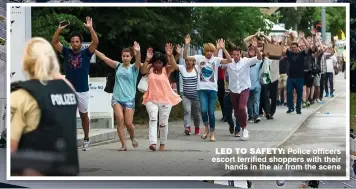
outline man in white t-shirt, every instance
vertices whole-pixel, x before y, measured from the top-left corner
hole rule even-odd
[[[242,51],[239,47],[235,47],[232,51],[232,55],[233,59],[232,63],[225,65],[227,69],[229,76],[229,87],[231,98],[232,105],[234,109],[234,114],[242,129],[242,133],[241,139],[246,141],[249,137],[247,127],[247,117],[246,108],[249,96],[249,88],[251,88],[250,70],[250,66],[251,66],[257,63],[260,63],[262,59],[262,55],[258,48],[256,44],[254,44],[255,51],[257,56],[252,58],[241,58]]]
[[[188,56],[188,48],[190,44],[191,39],[188,34],[185,39],[185,44],[184,48],[183,57],[186,61],[195,61],[197,66],[198,76],[198,83],[197,83],[200,102],[202,119],[205,126],[205,131],[201,137],[202,139],[206,139],[210,131],[210,141],[215,141],[215,137],[214,133],[215,129],[215,103],[216,105],[218,86],[217,87],[218,73],[218,69],[220,64],[224,64],[231,63],[232,60],[229,54],[225,48],[225,42],[222,38],[218,40],[218,49],[222,49],[227,59],[222,59],[222,58],[212,56],[217,49],[214,45],[210,43],[204,44],[203,48],[203,52],[204,56],[200,55]]]
[[[333,51],[332,47],[328,47],[326,52],[324,56],[328,58],[325,58],[326,64],[326,80],[324,84],[325,96],[326,97],[334,97],[333,91],[334,87],[334,71],[335,73],[334,67],[338,66],[337,65],[337,59],[335,55],[333,53],[332,55]],[[329,89],[328,86],[328,80],[329,82]],[[331,54],[328,56],[326,55]]]

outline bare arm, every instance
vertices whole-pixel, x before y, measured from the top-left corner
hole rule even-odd
[[[225,47],[222,49],[224,54],[225,54],[226,59],[222,59],[220,63],[221,64],[227,64],[232,63],[232,59],[230,55],[226,49]]]
[[[309,42],[304,38],[306,37],[302,37],[301,39],[304,43],[306,45],[305,52],[306,53],[308,53],[309,49],[310,51],[310,46]]]
[[[18,150],[19,142],[18,142],[15,140],[11,139],[10,142],[10,152],[12,153],[17,151]]]
[[[52,44],[55,49],[60,53],[62,53],[63,45],[60,43],[59,38],[61,32],[66,26],[61,27],[60,25],[54,34],[52,38]]]
[[[259,51],[257,46],[253,47],[255,48],[255,50],[257,57],[258,60],[262,60],[262,53]]]
[[[173,55],[167,55],[167,58],[170,64],[166,66],[167,73],[168,75],[172,73],[174,71],[179,69],[178,65],[177,64]]]
[[[88,17],[86,17],[86,23],[83,24],[88,28],[88,29],[90,32],[92,41],[90,45],[89,46],[89,51],[92,53],[94,53],[97,48],[98,44],[99,44],[99,40],[95,31],[92,24],[92,18]]]
[[[90,30],[92,42],[91,43],[89,46],[89,51],[92,53],[94,53],[98,46],[99,42],[97,35],[93,28],[90,29]]]
[[[257,33],[252,35],[251,35],[247,37],[244,39],[243,40],[244,43],[246,48],[248,48],[249,44],[249,41],[251,41],[251,39],[257,35]]]
[[[150,60],[146,58],[144,62],[141,66],[140,70],[141,74],[145,75],[146,74],[149,72],[150,67],[149,62]]]
[[[195,61],[195,57],[193,56],[188,56],[188,48],[190,44],[191,40],[190,35],[187,35],[185,39],[185,43],[183,53],[183,57],[186,61],[187,60]]]
[[[107,57],[102,53],[97,50],[95,50],[95,52],[96,56],[102,60],[109,66],[113,68],[116,68],[116,61],[113,60]]]
[[[138,44],[135,40],[134,44],[133,49],[134,47],[135,55],[135,65],[136,69],[140,69],[141,65],[141,54],[140,47],[139,42]]]
[[[260,35],[267,41],[265,42],[271,43],[271,41],[270,37],[267,36],[263,34]]]

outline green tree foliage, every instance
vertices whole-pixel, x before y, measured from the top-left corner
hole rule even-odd
[[[90,41],[90,35],[83,25],[86,16],[93,17],[94,28],[99,36],[99,45],[98,50],[102,52],[113,60],[121,60],[121,50],[126,47],[132,46],[134,41],[139,41],[142,51],[142,59],[145,59],[145,52],[148,47],[152,47],[156,50],[163,52],[165,43],[183,44],[185,35],[190,33],[194,44],[200,46],[204,43],[209,42],[215,44],[217,38],[230,39],[235,42],[239,42],[246,36],[255,33],[259,28],[267,33],[264,21],[268,17],[262,14],[259,8],[233,7],[226,8],[220,7],[201,8],[183,7],[138,7],[134,8],[116,7],[109,8],[105,7],[86,7],[66,8],[34,7],[32,10],[32,32],[33,36],[41,36],[50,41],[60,21],[68,20],[72,23],[68,28],[63,31],[60,40],[63,44],[68,45],[71,32],[76,31],[83,33],[84,41]],[[105,77],[108,73],[113,70],[100,60],[98,58],[96,64],[91,64],[90,73],[90,77]],[[147,113],[145,108],[142,104],[142,93],[137,92],[136,101],[135,122],[147,121]],[[170,118],[182,118],[183,114],[181,104],[173,108]]]
[[[310,34],[311,28],[312,30],[313,24],[317,21],[321,21],[321,7],[298,7],[297,9],[290,7],[284,7],[279,9],[281,17],[280,22],[284,23],[287,29],[291,28],[295,29],[296,25],[298,30],[298,31],[302,31],[306,33],[306,34]],[[326,7],[326,31],[331,32],[332,36],[340,35],[340,30],[346,32],[346,8],[342,7]]]

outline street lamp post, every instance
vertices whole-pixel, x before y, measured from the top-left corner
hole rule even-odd
[[[326,17],[325,19],[326,15],[326,11],[325,7],[322,7],[321,14],[321,19],[322,29],[321,27],[322,31],[322,38],[324,45],[326,41]]]

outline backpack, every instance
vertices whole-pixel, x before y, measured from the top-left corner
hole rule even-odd
[[[104,91],[108,93],[113,93],[113,91],[115,83],[115,79],[116,73],[121,64],[120,62],[119,64],[116,68],[113,74],[109,73],[106,80],[107,80],[106,83],[106,87],[105,85]]]

